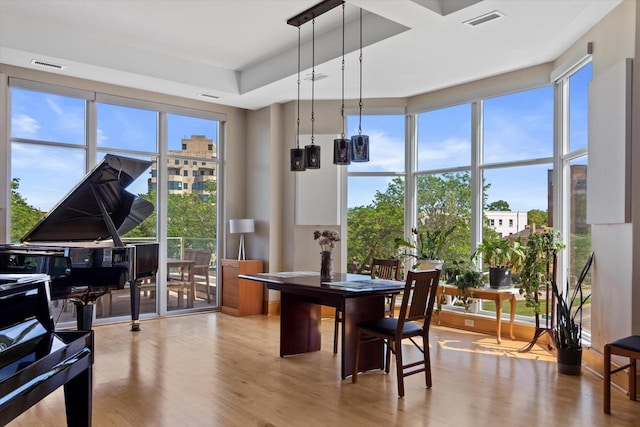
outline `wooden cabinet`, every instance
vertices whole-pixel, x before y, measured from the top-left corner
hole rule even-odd
[[[253,274],[263,272],[263,262],[260,260],[243,260],[221,259],[222,279],[222,305],[221,309],[223,313],[239,316],[243,316],[259,314],[263,314],[263,303],[264,287],[262,283],[238,278],[238,274]]]

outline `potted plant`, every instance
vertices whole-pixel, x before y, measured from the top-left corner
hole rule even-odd
[[[564,248],[565,246],[558,231],[551,229],[533,233],[528,237],[526,245],[526,256],[520,272],[520,278],[521,282],[519,293],[524,296],[526,306],[534,308],[536,315],[540,312],[538,297],[540,290],[543,286],[548,286],[553,278],[552,265],[558,252]]]
[[[555,281],[551,282],[552,290],[556,300],[556,315],[555,324],[553,330],[553,337],[557,352],[558,372],[563,374],[574,375],[580,375],[582,348],[581,344],[582,326],[582,310],[585,303],[590,299],[591,294],[584,296],[582,286],[591,266],[593,258],[593,252],[587,260],[578,278],[575,286],[569,298],[565,299],[559,290]]]
[[[466,312],[469,308],[471,303],[472,297],[469,291],[470,288],[478,288],[483,286],[482,272],[478,271],[474,266],[461,267],[461,272],[456,277],[454,282],[457,288],[457,296],[458,300],[465,309]]]
[[[511,273],[517,274],[520,269],[525,258],[525,249],[520,240],[516,240],[512,241],[498,236],[491,238],[484,238],[472,255],[474,262],[480,255],[482,258],[482,262],[488,265],[489,269],[489,282],[491,288],[507,288],[511,286]]]
[[[441,253],[447,239],[454,229],[453,226],[447,229],[428,230],[419,232],[416,228],[412,228],[412,236],[411,241],[396,237],[394,241],[396,250],[401,247],[411,249],[411,251],[402,253],[402,255],[415,259],[416,262],[412,265],[412,269],[420,268],[425,270],[430,269],[442,269],[444,261],[441,258]]]

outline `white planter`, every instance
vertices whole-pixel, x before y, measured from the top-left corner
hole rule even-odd
[[[431,270],[435,269],[442,270],[442,269],[444,262],[443,260],[422,260],[419,262],[419,266],[415,269],[418,270]]]

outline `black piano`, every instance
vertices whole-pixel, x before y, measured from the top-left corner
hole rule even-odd
[[[140,293],[139,284],[143,279],[154,276],[158,268],[158,244],[154,242],[132,243],[124,244],[120,237],[143,222],[154,210],[153,204],[124,190],[151,166],[151,162],[122,156],[106,155],[104,159],[84,177],[80,183],[22,238],[22,244],[0,244],[0,273],[23,274],[45,274],[50,276],[51,299],[69,299],[76,305],[78,330],[91,330],[94,304],[99,297],[111,291],[130,286],[131,300],[132,330],[139,330]]]
[[[49,279],[47,275],[29,274],[18,274],[6,275],[0,274],[0,425],[5,425],[58,388],[64,386],[66,412],[68,426],[91,426],[92,404],[92,373],[94,340],[92,331],[67,331],[55,332],[50,312]]]

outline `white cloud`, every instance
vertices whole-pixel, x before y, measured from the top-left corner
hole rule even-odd
[[[12,117],[12,134],[19,136],[36,136],[40,127],[36,119],[26,114],[17,114]]]

